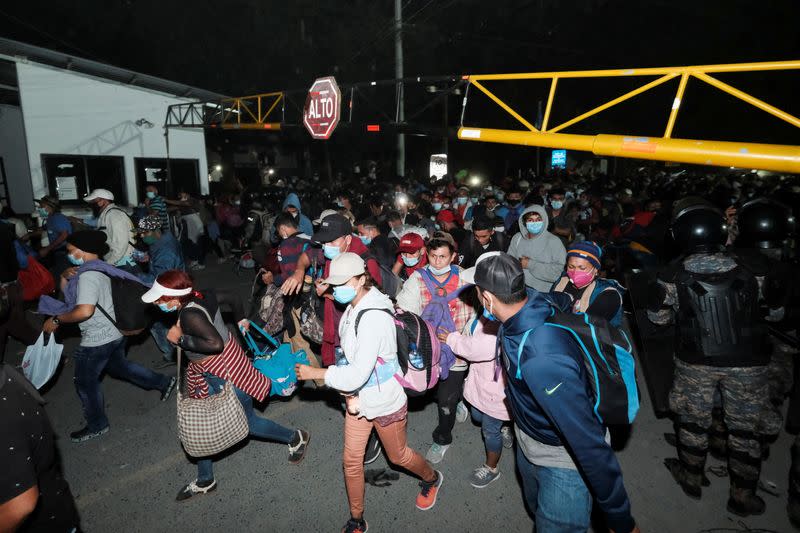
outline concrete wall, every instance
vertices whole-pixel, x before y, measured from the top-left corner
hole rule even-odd
[[[188,101],[134,86],[119,84],[85,75],[34,63],[18,62],[17,69],[33,191],[35,198],[49,193],[46,177],[43,172],[41,154],[50,154],[123,156],[128,199],[129,204],[139,203],[142,192],[136,190],[135,157],[166,157],[166,146],[162,127],[168,105]],[[176,158],[198,159],[200,186],[204,194],[208,190],[205,142],[202,130],[171,130],[170,135],[170,156]],[[136,126],[135,122],[143,118],[155,125],[151,128]]]
[[[33,209],[32,199],[33,195],[28,158],[26,148],[22,113],[19,107],[4,105],[0,105],[0,156],[3,160],[9,194],[10,206],[18,213],[30,213]]]

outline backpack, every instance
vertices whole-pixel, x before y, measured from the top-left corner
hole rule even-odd
[[[402,374],[394,374],[395,378],[411,396],[419,395],[434,387],[439,381],[441,374],[441,344],[432,326],[414,313],[401,310],[394,312],[384,308],[369,308],[359,312],[355,320],[355,330],[357,335],[359,323],[363,314],[369,311],[376,310],[385,312],[392,317],[395,327],[397,343],[397,353],[398,361]],[[422,358],[422,368],[417,368],[408,361],[414,351]]]
[[[125,336],[133,336],[138,334],[149,326],[150,319],[148,315],[149,305],[143,302],[141,298],[144,293],[148,291],[149,287],[131,279],[115,277],[105,274],[109,277],[116,320],[112,319],[108,312],[98,303],[97,307],[116,328]]]
[[[275,335],[284,329],[284,314],[285,304],[284,299],[279,287],[271,283],[257,293],[255,290],[258,280],[261,275],[262,271],[259,271],[254,280],[253,289],[251,292],[251,302],[253,302],[253,310],[250,314],[251,316],[255,315],[262,321],[264,330],[271,335]]]
[[[381,273],[381,291],[394,301],[402,289],[404,281],[390,269],[376,260]]]
[[[584,313],[563,313],[554,311],[543,325],[558,328],[568,332],[575,342],[583,357],[590,394],[594,401],[593,412],[600,422],[605,425],[617,425],[632,424],[639,409],[639,393],[635,373],[634,347],[622,328],[611,327],[605,319],[588,315]],[[523,346],[529,332],[526,333],[520,346]]]

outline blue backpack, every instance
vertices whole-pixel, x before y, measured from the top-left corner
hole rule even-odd
[[[555,308],[543,326],[558,328],[568,332],[576,344],[582,354],[590,393],[594,402],[593,413],[604,426],[632,424],[639,410],[639,393],[635,373],[635,365],[634,346],[621,328],[613,327],[605,319],[581,313],[558,312]],[[524,347],[529,330],[524,336],[520,348]]]
[[[295,363],[310,364],[307,355],[303,349],[293,353],[290,344],[279,342],[251,320],[250,325],[250,332],[242,330],[242,334],[250,352],[253,356],[253,366],[260,372],[269,378],[272,384],[270,391],[270,396],[289,396],[297,389],[297,381],[295,370]],[[254,338],[252,331],[255,331],[268,342],[262,345]]]

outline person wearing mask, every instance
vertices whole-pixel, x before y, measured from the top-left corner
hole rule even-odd
[[[0,434],[0,447],[3,451],[3,467],[0,471],[0,531],[27,533],[48,532],[70,532],[79,530],[79,517],[69,485],[61,473],[60,459],[56,447],[56,436],[44,407],[45,401],[27,379],[11,365],[0,363],[0,418],[3,422],[3,430]]]
[[[512,237],[508,250],[508,254],[520,260],[525,274],[525,281],[527,286],[541,292],[548,292],[563,271],[566,259],[566,251],[559,238],[546,230],[549,219],[544,206],[534,205],[524,210],[520,216],[518,222],[520,232]]]
[[[534,515],[536,531],[582,533],[589,530],[593,499],[605,517],[606,525],[616,533],[638,532],[624,485],[620,466],[609,443],[608,431],[594,414],[594,399],[589,396],[582,354],[568,333],[557,328],[540,327],[552,313],[551,301],[535,289],[526,289],[525,274],[518,259],[500,252],[492,252],[493,256],[482,259],[463,276],[478,287],[478,297],[489,314],[502,323],[498,333],[501,363],[507,380],[506,394],[514,421],[517,445],[516,462],[523,486],[523,493],[528,509]]]
[[[146,187],[146,197],[145,204],[147,207],[149,213],[157,216],[160,221],[160,231],[163,233],[169,232],[170,228],[169,216],[165,199],[159,195],[158,186],[151,184]]]
[[[370,252],[378,261],[383,266],[388,269],[391,269],[395,262],[396,253],[395,248],[387,237],[381,233],[379,220],[373,217],[369,217],[358,222],[356,228],[360,239],[365,246],[367,246]]]
[[[85,427],[70,434],[72,442],[79,443],[101,436],[109,431],[109,423],[106,413],[100,381],[104,373],[120,379],[125,379],[146,390],[160,390],[162,403],[169,398],[176,384],[176,378],[156,373],[126,359],[126,339],[112,322],[116,316],[111,288],[111,276],[139,282],[138,278],[99,259],[108,253],[107,235],[101,231],[87,230],[75,232],[67,238],[68,259],[78,269],[66,271],[61,282],[64,298],[64,303],[44,295],[40,300],[38,312],[51,316],[43,323],[43,332],[53,334],[61,324],[78,324],[81,334],[81,340],[73,355],[76,389],[81,402],[86,423]]]
[[[615,280],[609,280],[599,277],[599,272],[601,268],[602,250],[594,241],[582,241],[573,244],[567,251],[567,262],[565,275],[553,285],[551,292],[560,292],[568,294],[573,299],[572,311],[576,313],[583,313],[605,319],[614,327],[622,327],[623,303],[623,289]]]
[[[364,533],[369,529],[364,517],[364,499],[365,491],[364,468],[365,450],[370,434],[376,432],[385,449],[389,462],[420,478],[420,491],[416,498],[416,508],[425,511],[434,507],[443,482],[443,475],[407,444],[407,397],[401,384],[392,376],[400,370],[397,355],[397,345],[391,300],[374,286],[363,259],[354,253],[342,253],[332,260],[325,284],[333,287],[334,300],[346,307],[339,328],[342,352],[338,364],[322,370],[298,363],[296,370],[298,380],[323,379],[328,386],[348,396],[344,427],[343,465],[346,491],[350,508],[350,518],[341,531],[348,533]]]
[[[548,214],[551,224],[559,217],[561,216],[566,200],[566,194],[564,188],[556,187],[549,190],[548,201],[549,206],[548,209]],[[547,229],[552,230],[552,225]]]
[[[39,206],[37,210],[39,216],[44,222],[44,230],[47,234],[49,244],[39,249],[39,256],[44,260],[49,257],[53,276],[58,279],[63,271],[69,266],[66,256],[66,239],[72,232],[72,225],[69,219],[61,213],[60,204],[57,198],[50,196],[44,196],[38,202]]]
[[[467,214],[472,206],[470,202],[470,190],[465,186],[460,186],[456,192],[456,195],[454,199],[452,208],[458,223],[462,226],[464,225],[467,218]]]
[[[184,352],[189,361],[186,373],[186,387],[188,395],[193,398],[206,398],[221,392],[227,382],[231,383],[245,413],[251,436],[283,443],[289,447],[289,463],[298,464],[304,459],[310,437],[308,431],[287,428],[256,414],[253,405],[253,400],[263,401],[271,389],[271,380],[255,369],[234,337],[228,329],[222,317],[219,306],[226,303],[221,293],[210,291],[202,293],[195,290],[192,278],[185,272],[173,270],[161,274],[155,281],[151,289],[142,296],[142,301],[156,305],[163,313],[177,313],[177,323],[169,330],[168,340]],[[182,488],[176,497],[176,501],[185,501],[193,497],[216,490],[217,484],[213,472],[213,457],[203,457],[197,461],[198,477]],[[250,323],[242,319],[240,326],[247,328]]]
[[[464,238],[459,246],[460,258],[459,265],[463,268],[468,268],[473,266],[479,256],[486,252],[493,251],[505,251],[507,248],[503,232],[496,232],[494,228],[494,220],[484,216],[482,216],[473,220],[471,233]]]
[[[427,256],[424,239],[419,234],[412,232],[408,232],[399,240],[397,260],[393,266],[392,271],[405,281],[415,272],[427,266]]]
[[[522,202],[522,192],[516,188],[511,190],[510,190],[506,196],[506,205],[498,207],[495,212],[497,216],[503,219],[505,229],[509,234],[513,234],[514,232],[515,223],[519,218],[524,209],[524,206]]]
[[[241,201],[238,196],[229,196],[225,195],[220,198],[214,207],[215,211],[215,216],[219,229],[219,235],[217,239],[217,244],[221,253],[219,260],[220,264],[226,262],[230,257],[230,251],[233,246],[238,246],[244,230],[244,220],[241,214]]]
[[[437,235],[427,243],[428,266],[414,272],[404,284],[403,288],[397,297],[397,307],[415,314],[421,315],[433,298],[448,295],[462,289],[466,284],[461,275],[461,268],[454,264],[456,257],[455,243],[448,234]],[[433,444],[425,456],[432,464],[439,464],[453,441],[452,432],[458,412],[460,421],[466,420],[468,413],[463,405],[461,409],[456,409],[463,397],[463,384],[466,376],[467,362],[457,356],[447,378],[439,382],[437,391],[438,423],[432,434]],[[440,325],[437,333],[455,331],[461,333],[474,315],[474,310],[464,298],[459,297],[449,301],[447,305],[453,325],[451,330]]]
[[[149,287],[159,275],[170,270],[184,270],[184,263],[178,241],[171,232],[161,233],[161,219],[156,215],[148,215],[139,220],[138,225],[139,236],[143,243],[147,246],[148,250],[142,257],[142,261],[148,265],[148,271],[137,274],[138,278]],[[150,330],[152,336],[167,363],[174,361],[173,347],[167,340],[167,327],[163,321],[157,320],[152,323]]]
[[[103,258],[106,262],[121,269],[134,273],[139,270],[132,256],[134,248],[131,243],[134,235],[134,226],[128,214],[121,208],[114,204],[114,194],[105,189],[95,189],[83,199],[91,205],[93,214],[97,220],[97,229],[103,231],[107,236],[108,251]]]
[[[301,203],[297,194],[291,191],[286,197],[283,203],[282,208],[283,211],[288,213],[295,218],[299,231],[304,234],[308,235],[312,235],[314,230],[310,219],[302,213]]]

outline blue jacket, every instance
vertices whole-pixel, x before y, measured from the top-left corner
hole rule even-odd
[[[313,226],[309,218],[302,213],[302,208],[301,203],[297,194],[292,192],[288,194],[282,205],[282,209],[284,212],[289,205],[296,207],[298,211],[298,217],[297,221],[299,232],[310,236],[314,234]]]
[[[173,234],[169,232],[165,232],[156,242],[149,246],[149,272],[137,275],[142,281],[148,284],[152,284],[159,275],[169,270],[184,270],[184,263],[179,243]]]
[[[524,433],[544,444],[565,446],[585,479],[588,487],[607,516],[607,525],[616,532],[629,531],[635,526],[630,513],[630,504],[623,482],[621,469],[613,451],[605,440],[606,428],[594,417],[582,355],[566,331],[550,327],[540,327],[551,313],[551,303],[543,294],[529,288],[527,302],[519,312],[504,322],[498,333],[503,353],[503,365],[507,373],[507,387],[506,392],[515,422]],[[524,336],[531,329],[520,354],[519,348]]]

